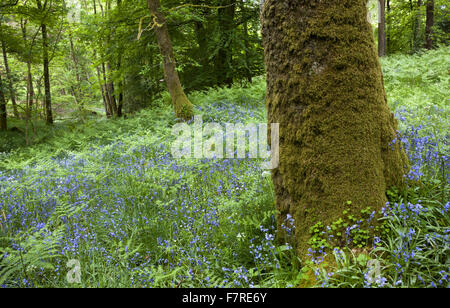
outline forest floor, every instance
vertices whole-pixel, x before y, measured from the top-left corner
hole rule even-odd
[[[0,287],[288,287],[311,286],[348,287],[450,287],[450,255],[449,174],[450,104],[450,47],[412,56],[392,56],[382,60],[388,102],[399,121],[399,129],[412,166],[408,179],[408,189],[404,191],[390,190],[388,203],[381,213],[381,230],[378,235],[371,232],[373,212],[368,209],[364,220],[344,222],[330,227],[318,225],[319,231],[312,231],[322,245],[312,245],[310,260],[298,260],[290,243],[277,243],[274,196],[270,175],[261,168],[259,159],[172,159],[171,146],[174,139],[170,129],[176,124],[170,104],[164,98],[156,102],[154,107],[122,119],[89,118],[82,123],[75,121],[64,121],[51,128],[41,126],[32,146],[24,147],[24,136],[19,131],[1,135],[0,166]],[[204,122],[233,123],[265,123],[265,81],[260,78],[247,88],[215,89],[190,94],[190,98]],[[74,264],[80,264],[80,281],[66,279]],[[330,235],[346,241],[348,249],[334,247],[329,243]],[[287,221],[284,228],[291,229],[291,221]]]

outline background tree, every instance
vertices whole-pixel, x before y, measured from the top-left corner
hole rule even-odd
[[[216,57],[216,69],[218,84],[223,85],[231,86],[233,82],[232,72],[233,74],[233,53],[232,44],[236,8],[236,2],[232,0],[223,0],[219,2],[221,7],[217,11],[220,39],[218,49],[218,53]]]
[[[417,11],[417,18],[415,19],[414,26],[414,35],[413,39],[414,45],[414,50],[418,50],[421,46],[420,42],[420,38],[422,22],[422,0],[417,0],[417,7],[416,5]]]
[[[434,0],[427,0],[426,5],[426,20],[425,41],[425,48],[429,50],[433,48],[433,36],[434,16]]]
[[[7,104],[4,92],[4,87],[1,75],[0,73],[0,131],[6,131],[7,129],[7,113],[6,104]]]
[[[427,46],[432,39],[432,46],[441,45],[447,45],[450,40],[450,7],[445,3],[449,1],[435,0],[431,2],[419,0],[418,1],[394,0],[388,0],[387,4],[386,19],[387,39],[386,43],[387,47],[387,54],[400,53],[414,53]],[[434,25],[427,28],[427,16],[426,9],[428,3],[428,23]]]
[[[385,23],[386,25],[385,18],[385,0],[378,0],[379,9],[378,28],[378,54],[381,58],[382,57],[386,55],[386,42]]]
[[[5,36],[2,29],[2,23],[0,23],[0,29],[1,43],[3,58],[3,63],[5,68],[6,76],[8,81],[10,98],[12,103],[13,109],[13,113],[16,118],[20,117],[19,116],[16,100],[15,89],[14,89],[12,77],[8,59],[6,41]]]
[[[42,45],[43,49],[42,58],[43,64],[44,80],[45,94],[44,101],[46,121],[47,124],[53,124],[53,117],[51,103],[50,73],[49,72],[49,45],[48,40],[47,25],[45,20],[48,13],[47,11],[50,5],[47,0],[45,0],[42,5],[41,0],[36,0],[37,7],[41,14],[41,21]]]
[[[355,215],[363,208],[369,205],[378,210],[386,201],[386,189],[391,186],[401,185],[407,162],[406,156],[398,144],[392,141],[396,139],[397,123],[387,104],[380,64],[376,52],[375,42],[367,16],[365,1],[353,0],[308,1],[286,0],[265,0],[263,12],[263,37],[267,75],[267,106],[269,123],[280,123],[280,165],[272,172],[277,205],[280,214],[278,219],[280,226],[289,214],[295,218],[297,250],[300,255],[305,257],[310,228],[318,222],[328,225],[340,217],[348,201],[352,202],[350,212]]]
[[[176,116],[179,118],[187,120],[193,117],[193,107],[191,102],[189,101],[182,88],[176,68],[175,59],[173,49],[164,15],[160,11],[160,0],[148,0],[148,5],[151,16],[153,19],[156,37],[160,51],[163,57],[165,77],[168,89],[171,96]]]
[[[166,95],[167,88],[164,81],[164,58],[160,52],[147,1],[117,0],[79,0],[78,12],[80,23],[67,19],[70,1],[22,0],[3,0],[0,15],[2,19],[1,34],[2,56],[0,60],[3,71],[3,83],[8,115],[20,116],[19,125],[23,121],[34,126],[43,120],[50,122],[55,119],[83,119],[87,116],[100,115],[115,117],[153,106],[156,100]],[[253,77],[264,75],[264,65],[259,12],[260,1],[228,0],[169,0],[162,3],[161,11],[164,15],[173,53],[176,57],[176,72],[186,94],[216,86],[227,87],[234,83],[239,83],[244,86],[253,81]],[[426,18],[424,1],[388,0],[386,15],[386,54],[417,52],[425,46]],[[434,0],[434,24],[431,35],[433,47],[448,43],[450,36],[449,8],[444,0]],[[380,47],[382,49],[382,23],[378,28]],[[383,0],[370,0],[372,6]],[[41,32],[44,23],[46,35]],[[44,58],[48,58],[48,64],[44,64]]]

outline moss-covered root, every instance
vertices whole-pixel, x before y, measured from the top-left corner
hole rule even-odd
[[[177,118],[187,121],[193,118],[193,106],[183,91],[181,93],[177,93],[173,95],[172,96],[172,103],[174,107],[175,114]]]
[[[386,202],[385,191],[391,185],[401,185],[407,166],[407,158],[399,143],[391,144],[396,137],[397,124],[387,104],[382,75],[371,27],[367,20],[366,0],[266,0],[262,16],[267,78],[267,103],[269,123],[280,123],[280,165],[273,173],[278,209],[280,213],[279,222],[280,226],[289,212],[296,220],[296,241],[300,257],[306,254],[310,227],[319,221],[326,225],[337,219],[347,201],[352,201],[352,212],[356,214],[364,207],[380,208]]]

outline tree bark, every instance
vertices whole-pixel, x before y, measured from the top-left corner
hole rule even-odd
[[[371,26],[367,21],[367,10],[365,1],[353,0],[266,0],[263,11],[263,41],[267,74],[267,98],[268,122],[280,124],[279,154],[280,160],[278,168],[272,171],[277,207],[279,211],[278,224],[281,240],[287,240],[286,233],[281,226],[289,213],[295,220],[295,242],[298,254],[304,258],[307,253],[310,227],[319,222],[328,225],[340,218],[344,209],[348,209],[347,201],[352,201],[350,213],[360,216],[360,210],[369,205],[376,211],[386,203],[386,191],[388,187],[402,185],[408,159],[398,142],[392,143],[397,136],[397,123],[387,104],[381,69],[377,54]]]
[[[434,25],[434,0],[427,0],[426,5],[426,23],[425,38],[426,36],[425,48],[429,50],[433,48],[433,32],[432,28]]]
[[[155,32],[159,48],[163,58],[165,78],[169,92],[171,96],[174,109],[177,118],[188,120],[192,118],[193,114],[193,106],[185,94],[180,82],[176,67],[172,44],[170,38],[166,21],[162,13],[159,11],[160,7],[160,0],[148,0],[147,2],[151,16],[154,18],[155,26]]]
[[[379,57],[382,57],[386,55],[386,43],[385,22],[385,0],[378,0],[379,2],[379,12],[378,33],[378,53]]]

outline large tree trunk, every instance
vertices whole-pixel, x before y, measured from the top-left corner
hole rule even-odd
[[[154,17],[155,27],[154,25],[157,40],[160,51],[163,57],[165,78],[169,92],[171,96],[176,116],[181,119],[188,120],[192,118],[193,114],[193,106],[185,94],[182,88],[176,68],[172,44],[170,38],[165,18],[159,10],[160,8],[160,0],[149,0],[147,1],[150,13]]]
[[[407,159],[398,142],[392,142],[397,136],[397,123],[387,104],[382,75],[371,27],[367,20],[366,2],[359,0],[265,0],[263,12],[263,38],[267,76],[267,98],[268,122],[280,124],[280,166],[272,172],[277,201],[279,232],[283,240],[281,225],[289,214],[295,218],[297,251],[301,257],[306,255],[310,227],[317,223],[330,224],[341,216],[347,201],[352,201],[350,212],[357,216],[362,208],[369,206],[376,210],[386,203],[386,188],[402,184]]]
[[[382,57],[386,55],[386,43],[385,22],[385,0],[378,0],[379,2],[379,11],[378,32],[378,54],[381,58]]]
[[[425,48],[429,50],[433,48],[433,33],[432,28],[434,25],[434,0],[427,0],[426,5],[426,26],[425,35],[426,37]]]
[[[7,129],[7,116],[6,103],[6,99],[4,93],[4,84],[3,86],[1,75],[0,76],[0,131],[6,131]]]

